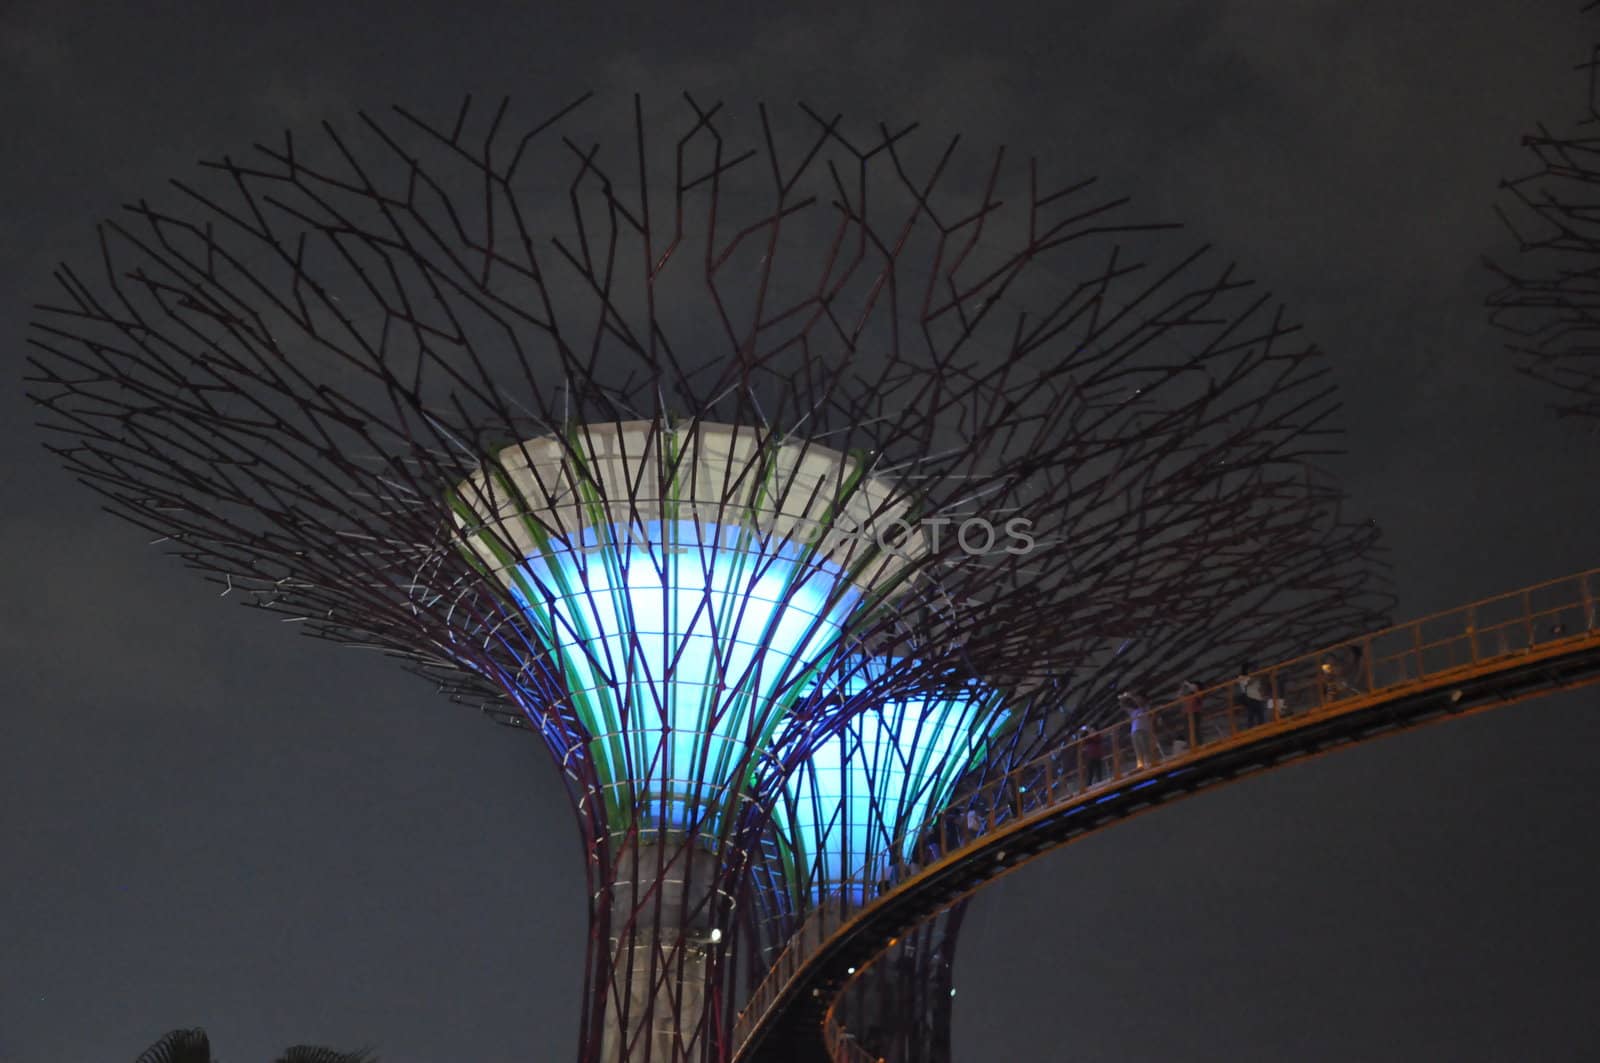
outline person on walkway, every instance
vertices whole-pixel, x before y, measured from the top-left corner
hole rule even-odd
[[[1142,770],[1154,767],[1160,762],[1159,748],[1156,739],[1152,714],[1144,699],[1126,690],[1118,698],[1129,718],[1131,735],[1138,768]]]
[[[1084,788],[1087,789],[1100,783],[1104,778],[1104,759],[1108,751],[1106,737],[1103,732],[1090,730],[1086,725],[1080,731],[1079,747],[1084,769]]]
[[[1249,663],[1245,662],[1241,667],[1237,682],[1240,701],[1244,709],[1246,729],[1261,726],[1265,722],[1269,696],[1264,682],[1260,676],[1252,675]]]
[[[1321,682],[1324,705],[1356,693],[1349,684],[1344,665],[1339,656],[1331,653],[1321,661]]]

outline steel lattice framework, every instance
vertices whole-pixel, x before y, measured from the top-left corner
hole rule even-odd
[[[1508,347],[1521,359],[1520,371],[1564,393],[1554,407],[1561,415],[1600,420],[1600,217],[1594,206],[1595,189],[1600,183],[1600,45],[1594,45],[1589,60],[1578,67],[1587,75],[1588,95],[1584,117],[1552,127],[1542,124],[1522,141],[1535,160],[1527,175],[1502,182],[1501,202],[1494,208],[1519,246],[1515,260],[1487,263],[1502,283],[1488,298],[1492,322],[1509,336]],[[1599,5],[1590,3],[1584,10],[1592,13]]]
[[[661,1062],[725,1059],[732,1016],[785,930],[823,897],[870,887],[922,844],[905,831],[927,809],[1112,712],[1118,689],[1155,689],[1243,657],[1271,659],[1369,627],[1384,608],[1374,527],[1340,516],[1341,493],[1318,466],[1338,445],[1327,365],[1273,301],[1203,249],[1172,252],[1170,226],[1143,222],[1089,181],[1054,186],[1035,165],[884,125],[854,127],[810,109],[722,108],[687,98],[656,109],[637,99],[612,115],[586,98],[530,121],[467,103],[443,123],[400,110],[206,164],[200,177],[99,227],[101,258],[92,275],[66,266],[34,329],[31,383],[70,470],[228,591],[320,637],[395,654],[452,695],[540,735],[563,773],[580,830],[591,898],[580,1058]],[[857,1003],[903,1043],[936,1044],[955,919],[930,931],[908,966]]]

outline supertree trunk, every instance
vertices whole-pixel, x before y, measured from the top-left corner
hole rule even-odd
[[[605,911],[591,911],[591,926],[606,933],[592,944],[589,962],[599,1030],[586,1040],[600,1045],[599,1061],[650,1060],[665,1063],[716,1057],[720,1025],[719,979],[715,976],[717,947],[729,908],[717,885],[725,877],[715,858],[687,837],[676,843],[660,841],[620,846],[612,886],[599,897],[610,904]]]

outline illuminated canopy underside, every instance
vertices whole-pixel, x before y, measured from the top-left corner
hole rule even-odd
[[[683,430],[638,422],[578,428],[565,438],[550,436],[512,445],[456,492],[457,521],[475,557],[512,596],[550,659],[585,730],[588,753],[599,774],[610,828],[686,829],[715,834],[745,789],[753,762],[802,693],[831,682],[831,666],[849,644],[853,621],[902,589],[925,545],[916,533],[885,551],[870,530],[902,520],[908,508],[888,484],[865,473],[865,461],[812,445],[760,440],[753,430],[702,424]]]
[[[774,818],[792,866],[786,877],[792,884],[808,883],[812,899],[831,888],[859,889],[893,873],[893,862],[918,859],[915,844],[928,816],[946,804],[959,777],[985,754],[988,742],[1006,721],[997,693],[976,686],[946,697],[892,700],[851,717],[841,732],[823,741],[790,780]],[[844,694],[855,693],[888,664],[874,660],[842,685]]]

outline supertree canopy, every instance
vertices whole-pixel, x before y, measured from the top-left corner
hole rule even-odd
[[[755,442],[755,430],[703,423],[688,429],[642,422],[583,428],[568,442],[551,436],[515,445],[457,492],[458,522],[473,543],[481,571],[504,584],[531,628],[547,668],[589,739],[583,752],[600,781],[605,820],[614,834],[642,821],[651,829],[698,829],[711,838],[737,818],[750,749],[765,749],[807,682],[830,670],[852,616],[863,615],[868,596],[888,596],[906,562],[841,537],[835,525],[854,514],[865,524],[893,490],[865,472],[865,463],[819,447]],[[544,692],[529,692],[535,708]]]
[[[771,813],[786,869],[781,881],[796,892],[801,906],[831,890],[844,890],[858,896],[917,861],[920,836],[928,818],[946,804],[959,777],[980,760],[1007,717],[997,693],[975,684],[937,696],[893,697],[850,715],[838,730],[830,730],[789,772],[783,793]],[[848,696],[868,687],[870,680],[854,677],[840,691]],[[881,659],[864,664],[865,675],[885,669]]]
[[[1501,182],[1501,199],[1495,210],[1519,247],[1515,257],[1487,263],[1501,284],[1488,298],[1492,322],[1508,336],[1508,347],[1520,358],[1522,372],[1560,391],[1556,412],[1600,424],[1600,215],[1595,211],[1594,196],[1600,177],[1600,47],[1594,45],[1589,61],[1581,65],[1588,82],[1587,108],[1573,108],[1574,117],[1550,126],[1542,124],[1522,139],[1534,162],[1523,176]],[[1590,4],[1584,10],[1592,12],[1600,5]]]
[[[1340,493],[1317,468],[1337,444],[1326,364],[1270,299],[1202,249],[1170,252],[1171,227],[1140,222],[1090,181],[1054,185],[1037,164],[884,125],[855,127],[807,108],[726,110],[687,98],[656,110],[637,100],[614,115],[583,99],[531,121],[466,105],[441,123],[400,110],[206,164],[200,177],[102,224],[94,274],[60,268],[61,299],[40,309],[31,382],[70,469],[213,581],[316,635],[397,655],[452,695],[540,735],[563,773],[577,818],[591,895],[580,1059],[670,1061],[726,1058],[733,1013],[765,961],[769,920],[788,925],[825,894],[864,889],[918,856],[917,829],[962,787],[1111,710],[1116,691],[1339,638],[1375,620],[1376,531],[1340,517]],[[930,931],[906,978],[947,978],[955,918]]]

